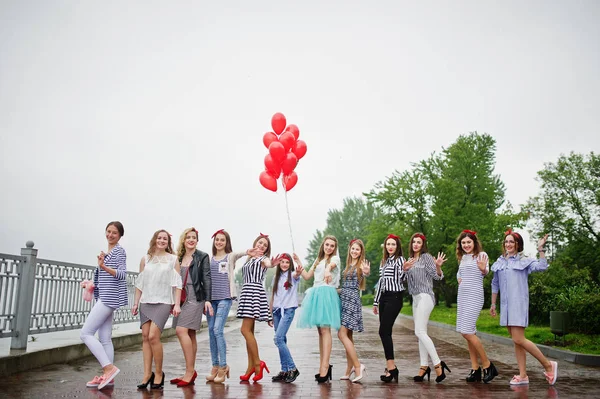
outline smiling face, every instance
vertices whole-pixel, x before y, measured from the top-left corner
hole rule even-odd
[[[106,230],[105,233],[107,241],[110,246],[113,246],[117,244],[121,237],[121,236],[117,228],[113,225],[109,225]]]
[[[185,241],[185,248],[190,250],[194,250],[196,248],[198,241],[198,237],[196,232],[195,231],[191,231],[186,234]]]
[[[327,257],[331,256],[334,253],[336,249],[337,245],[335,241],[330,239],[326,239],[323,245],[324,252]]]
[[[423,240],[419,237],[415,237],[412,242],[412,249],[415,254],[421,253],[420,252],[423,246]]]
[[[156,242],[156,248],[160,250],[164,250],[168,247],[169,241],[169,237],[168,233],[164,232],[160,232],[157,237]]]
[[[350,254],[352,259],[355,261],[361,256],[362,250],[359,244],[355,243],[351,246],[350,250]]]
[[[395,254],[394,253],[396,252],[397,248],[397,244],[396,240],[392,238],[388,238],[386,241],[385,246],[387,252],[390,256]]]
[[[214,239],[214,244],[215,248],[219,251],[224,250],[227,243],[227,239],[225,235],[226,234],[220,233],[216,235]]]
[[[512,235],[508,235],[505,237],[504,244],[504,248],[507,253],[509,256],[514,255],[517,253],[517,245],[516,241]]]
[[[459,242],[464,253],[467,254],[472,254],[475,247],[474,242],[470,237],[466,236]]]
[[[283,272],[287,271],[290,267],[290,261],[286,258],[285,257],[280,261],[279,266],[282,272]]]
[[[269,245],[269,243],[267,239],[263,237],[261,237],[255,244],[255,248],[263,252],[264,253],[266,253]]]

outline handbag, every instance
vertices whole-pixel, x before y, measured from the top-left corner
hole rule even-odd
[[[181,292],[180,301],[180,306],[183,306],[184,302],[185,303],[187,296],[186,290],[187,278],[189,274],[189,270],[190,268],[188,266],[184,280],[183,285]]]

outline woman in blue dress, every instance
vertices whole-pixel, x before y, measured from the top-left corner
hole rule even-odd
[[[508,331],[514,343],[516,357],[519,369],[519,374],[514,376],[510,382],[511,385],[525,385],[530,383],[526,370],[526,353],[528,352],[536,358],[545,369],[544,376],[550,385],[554,385],[557,378],[557,362],[548,360],[542,353],[536,345],[526,338],[524,332],[528,324],[529,301],[528,282],[528,277],[530,273],[547,270],[548,266],[544,248],[548,235],[543,236],[538,242],[539,259],[525,257],[522,253],[524,249],[523,240],[520,234],[509,230],[505,233],[505,238],[503,242],[503,255],[493,264],[491,269],[494,273],[492,284],[492,299],[490,312],[492,316],[496,317],[496,304],[498,293],[501,292],[500,325],[507,326]]]

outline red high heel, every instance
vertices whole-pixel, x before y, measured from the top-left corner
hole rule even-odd
[[[263,370],[266,370],[268,374],[270,372],[265,362],[261,360],[260,363],[260,370],[258,374],[257,372],[253,378],[253,381],[257,382],[263,378]]]
[[[184,381],[186,380],[181,379],[177,384],[178,387],[182,387],[192,385],[194,385],[194,382],[197,377],[197,373],[195,370],[194,373],[192,377],[189,382]]]
[[[242,375],[240,376],[240,380],[243,381],[249,381],[250,377],[255,373],[254,367],[248,374]]]

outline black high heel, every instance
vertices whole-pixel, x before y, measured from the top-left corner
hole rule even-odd
[[[495,376],[498,376],[498,372],[496,368],[492,362],[490,362],[490,366],[488,368],[484,369],[483,370],[483,382],[487,384],[493,380]]]
[[[436,365],[435,368],[436,369],[441,368],[441,373],[440,375],[436,377],[436,383],[439,383],[443,381],[446,377],[445,371],[443,370],[447,370],[450,374],[451,372],[451,371],[443,360],[442,362],[441,360],[440,364]]]
[[[384,374],[380,376],[381,381],[388,383],[392,381],[392,380],[396,380],[394,381],[398,383],[399,371],[397,367],[396,368],[392,370],[387,370],[386,368],[386,372],[389,373],[389,376]]]
[[[477,370],[471,369],[469,374],[466,378],[466,382],[481,382],[482,376],[482,370],[480,366]]]
[[[153,371],[149,379],[145,383],[139,384],[137,386],[138,389],[146,389],[149,384],[154,380],[154,377],[155,375]]]
[[[318,383],[323,383],[329,380],[332,380],[332,365],[329,365],[328,371],[327,373],[324,377],[320,376],[320,374],[317,375],[316,379]]]
[[[415,376],[413,378],[415,382],[420,382],[424,381],[425,376],[427,376],[427,380],[430,381],[430,374],[431,370],[429,366],[425,367],[421,366],[420,369],[420,370],[424,371],[424,374]]]
[[[154,379],[152,379],[151,388],[152,389],[162,389],[164,386],[165,374],[163,371],[162,375],[162,379],[160,384],[156,384],[154,383]]]
[[[331,374],[333,365],[330,364],[329,366],[328,373],[326,374],[330,375]],[[320,376],[320,373],[316,373],[318,374],[315,374],[315,379],[317,382]]]

